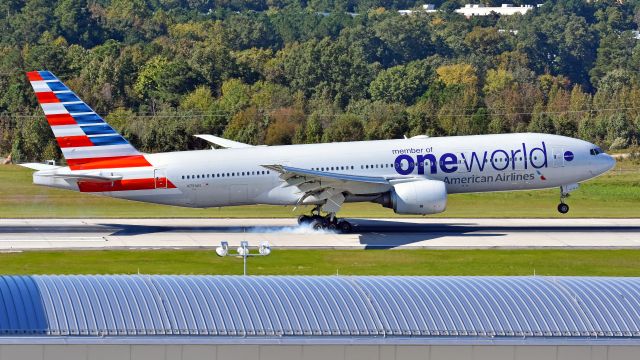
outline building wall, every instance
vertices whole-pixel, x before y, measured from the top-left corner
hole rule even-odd
[[[622,346],[618,345],[600,346],[553,346],[495,345],[307,345],[91,345],[0,345],[0,360],[140,360],[215,360],[219,359],[248,360],[281,360],[292,359],[315,360],[403,360],[408,359],[435,360],[624,360],[640,360],[640,346]]]

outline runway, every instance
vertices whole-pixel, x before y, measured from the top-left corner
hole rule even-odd
[[[245,239],[253,247],[267,240],[274,249],[307,248],[360,249],[409,248],[450,249],[481,248],[573,248],[578,249],[601,248],[640,248],[640,219],[453,219],[430,218],[426,219],[349,219],[355,226],[353,234],[339,234],[331,232],[316,232],[309,228],[297,226],[295,219],[0,219],[0,251],[70,249],[162,249],[212,248],[227,240],[233,248]]]

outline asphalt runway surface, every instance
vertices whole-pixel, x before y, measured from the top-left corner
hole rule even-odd
[[[640,219],[457,219],[425,218],[421,219],[349,219],[354,225],[354,233],[317,232],[308,227],[298,226],[295,219],[0,219],[0,251],[59,249],[147,249],[214,248],[225,240],[234,248],[246,239],[252,247],[266,241],[274,248],[322,248],[345,249],[423,248],[442,249],[487,248],[574,248],[578,249],[601,248],[640,248]]]

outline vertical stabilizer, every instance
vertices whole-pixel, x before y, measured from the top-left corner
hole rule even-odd
[[[26,73],[28,78],[69,167],[73,170],[121,168],[152,166],[144,156],[109,125],[74,93],[49,71],[34,71]]]

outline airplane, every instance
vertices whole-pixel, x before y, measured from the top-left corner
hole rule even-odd
[[[298,223],[310,224],[315,229],[334,229],[341,232],[353,231],[352,224],[335,216],[346,202],[373,202],[392,209],[397,214],[429,215],[445,211],[448,194],[544,189],[558,187],[560,191],[559,213],[566,214],[570,208],[564,201],[579,183],[603,174],[615,166],[615,160],[594,144],[578,139],[550,134],[524,133],[437,137],[423,135],[402,139],[274,146],[254,146],[210,135],[195,135],[218,147],[204,150],[147,154],[139,151],[49,71],[31,71],[27,75],[68,166],[34,163],[20,164],[37,171],[33,174],[33,184],[137,201],[195,208],[204,208],[259,204],[298,206],[313,205],[312,213],[298,217]]]

